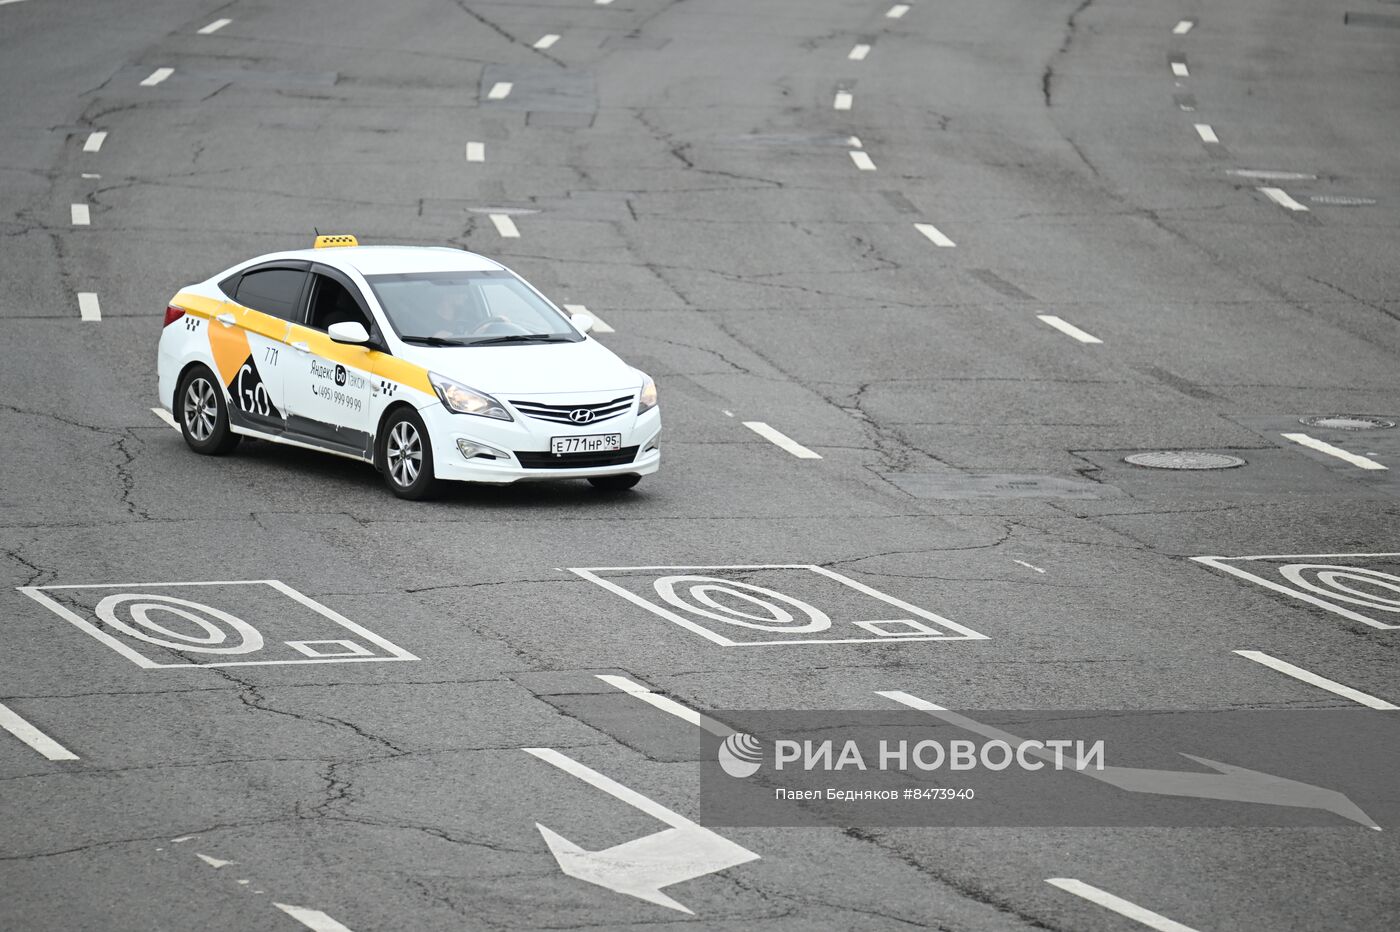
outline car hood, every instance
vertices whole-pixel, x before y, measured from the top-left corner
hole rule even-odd
[[[532,344],[468,347],[429,347],[406,345],[400,354],[405,360],[489,394],[509,393],[530,395],[580,393],[639,389],[642,379],[638,372],[601,344],[590,339],[575,343]]]

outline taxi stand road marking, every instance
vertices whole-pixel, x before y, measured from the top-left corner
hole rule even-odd
[[[605,683],[641,700],[690,724],[699,727],[720,738],[725,738],[735,733],[733,729],[650,689],[626,677],[604,674],[599,674],[595,676]]]
[[[175,420],[171,413],[163,408],[156,407],[150,410],[164,423],[177,431],[181,430],[180,426]]]
[[[743,425],[799,459],[822,459],[820,455],[800,444],[763,422],[751,421],[744,421]]]
[[[1393,557],[1397,554],[1379,554],[1361,553],[1355,554],[1262,555],[1238,557],[1201,556],[1189,558],[1194,562],[1200,563],[1247,581],[1311,604],[1330,612],[1377,629],[1387,630],[1400,628],[1400,625],[1383,622],[1351,610],[1312,593],[1289,587],[1273,580],[1255,575],[1228,562],[1234,560],[1266,560],[1298,557],[1304,558],[1367,557]]]
[[[849,150],[849,156],[858,169],[865,171],[876,171],[876,165],[866,152],[858,149]]]
[[[92,131],[84,142],[83,149],[84,152],[99,152],[108,134],[106,131]]]
[[[615,332],[614,328],[607,324],[586,306],[581,304],[564,304],[563,307],[565,311],[571,315],[578,313],[587,314],[594,318],[594,323],[593,332],[600,333],[611,333]]]
[[[79,757],[40,731],[4,704],[0,702],[0,727],[51,761],[61,761],[78,760]]]
[[[513,82],[496,82],[490,89],[487,96],[491,100],[498,100],[506,98],[511,92],[513,86]]]
[[[1038,319],[1055,329],[1085,344],[1101,344],[1102,340],[1090,334],[1054,315],[1037,315]]]
[[[89,206],[85,204],[72,204],[70,208],[71,221],[72,225],[90,225],[90,213]]]
[[[197,34],[202,35],[209,35],[218,31],[232,22],[232,20],[227,18],[220,18],[197,30]]]
[[[512,218],[506,214],[493,213],[488,215],[490,220],[495,227],[499,235],[504,238],[520,238],[520,233]]]
[[[933,225],[928,223],[914,223],[916,230],[927,238],[937,246],[945,248],[951,248],[956,246],[955,242],[945,235]]]
[[[348,928],[325,913],[317,910],[281,903],[272,904],[313,932],[353,932]]]
[[[80,292],[77,295],[81,320],[92,322],[101,321],[100,305],[96,293]]]
[[[1386,466],[1365,456],[1354,454],[1335,446],[1302,433],[1282,433],[1283,438],[1342,460],[1364,470],[1388,470]]]
[[[1093,886],[1073,878],[1047,878],[1046,882],[1062,890],[1082,898],[1160,932],[1197,932],[1193,928],[1189,927]]]
[[[471,162],[485,162],[485,147],[484,142],[474,141],[466,143],[465,152],[466,161]]]
[[[1315,674],[1261,651],[1253,650],[1235,650],[1233,653],[1254,661],[1303,682],[1376,710],[1396,710],[1400,707],[1368,694]]]
[[[536,41],[533,45],[534,49],[545,50],[551,48],[561,37],[556,34],[546,34]]]
[[[174,69],[169,67],[161,67],[152,72],[149,76],[140,82],[140,86],[149,87],[157,85],[164,81],[174,73]]]

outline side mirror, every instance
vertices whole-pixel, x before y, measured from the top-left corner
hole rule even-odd
[[[594,317],[585,313],[578,313],[571,315],[570,320],[574,327],[584,334],[591,332],[597,322]]]
[[[331,324],[328,329],[328,335],[333,342],[351,344],[365,344],[369,342],[370,337],[364,326],[360,322],[340,322]]]

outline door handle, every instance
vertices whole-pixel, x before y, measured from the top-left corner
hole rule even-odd
[[[300,353],[306,354],[310,352],[309,345],[305,342],[295,342],[290,345]]]
[[[230,327],[235,324],[235,320],[232,314],[226,312],[217,315],[214,319],[226,327]]]

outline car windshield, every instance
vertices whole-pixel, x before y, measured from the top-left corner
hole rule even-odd
[[[438,346],[504,345],[555,342],[575,342],[583,339],[561,314],[512,273],[505,271],[453,271],[376,275],[366,277],[396,333],[405,341]]]

